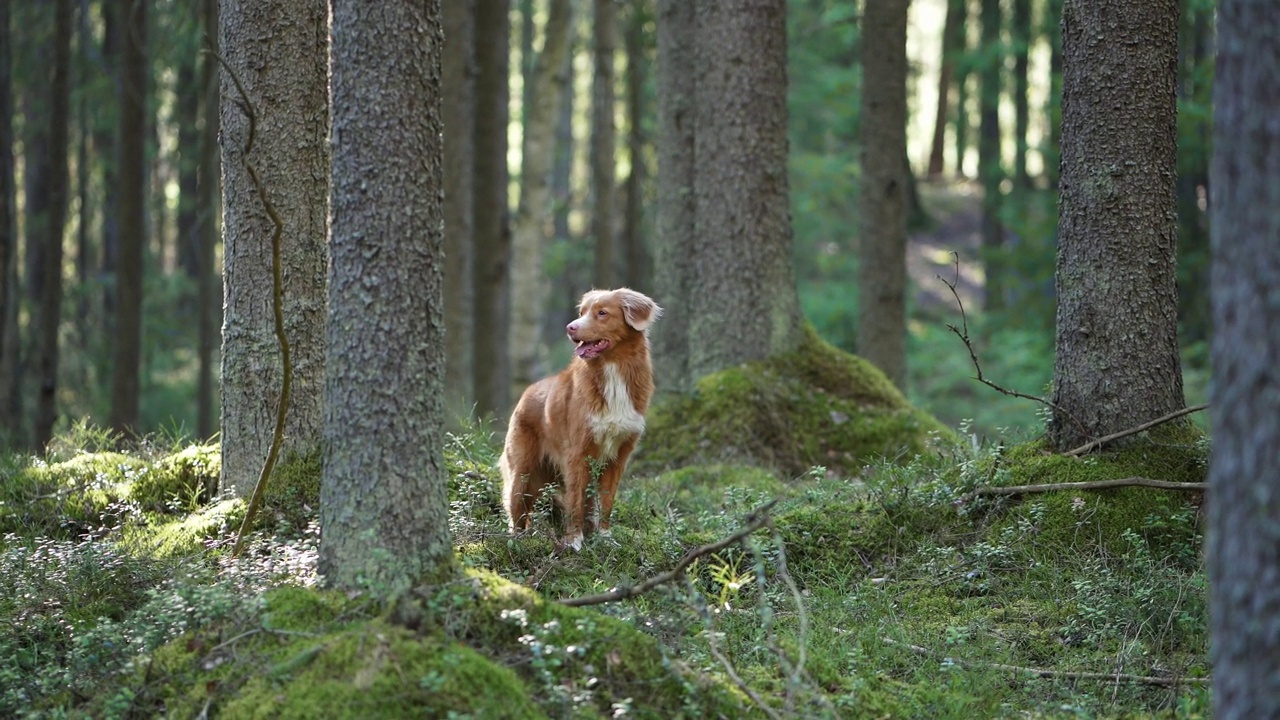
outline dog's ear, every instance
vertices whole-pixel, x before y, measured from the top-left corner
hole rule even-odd
[[[638,292],[623,288],[618,291],[627,324],[638,331],[645,332],[650,325],[661,317],[663,310],[652,299]]]

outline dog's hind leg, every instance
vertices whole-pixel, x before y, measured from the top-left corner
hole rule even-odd
[[[516,533],[529,529],[534,504],[541,493],[545,480],[542,476],[537,459],[529,457],[529,453],[520,450],[521,444],[508,442],[500,459],[499,465],[503,481],[503,503],[508,519],[509,532]]]

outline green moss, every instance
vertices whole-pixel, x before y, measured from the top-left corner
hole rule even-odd
[[[746,496],[749,503],[783,495],[788,488],[773,472],[753,466],[717,464],[687,466],[661,474],[656,477],[634,480],[632,488],[639,486],[635,496],[636,503],[642,500],[657,508],[672,508],[685,513],[696,513],[714,509],[738,512],[750,510],[737,500]],[[726,497],[726,491],[733,491],[730,497]]]
[[[700,379],[693,393],[661,402],[650,411],[647,433],[636,466],[638,472],[654,472],[696,463],[739,462],[764,465],[796,477],[817,464],[850,473],[872,458],[924,452],[930,433],[950,434],[935,418],[912,406],[882,373],[864,360],[836,349],[819,338],[811,328],[806,328],[803,346],[793,352],[727,369]]]
[[[322,460],[320,450],[304,455],[291,455],[277,464],[268,482],[264,497],[264,507],[259,522],[283,524],[289,528],[301,529],[317,516],[319,507]]]
[[[240,499],[227,499],[171,520],[162,515],[155,516],[155,521],[149,524],[130,524],[123,528],[122,543],[137,552],[159,558],[192,554],[204,550],[206,541],[226,537],[238,527],[243,518],[245,506]]]
[[[83,454],[63,462],[51,464],[12,465],[0,470],[0,534],[11,532],[29,536],[77,537],[88,529],[99,527],[111,506],[124,500],[134,479],[147,468],[147,463],[140,459],[117,453],[105,452]]]
[[[135,479],[129,493],[131,499],[139,503],[146,509],[156,511],[176,508],[184,510],[192,510],[209,501],[216,493],[221,470],[220,449],[217,444],[189,446],[181,451],[157,461]]]

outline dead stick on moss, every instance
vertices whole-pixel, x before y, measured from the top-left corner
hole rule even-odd
[[[282,444],[286,414],[291,392],[292,374],[291,351],[284,328],[282,264],[281,253],[283,222],[271,201],[249,156],[256,131],[256,111],[239,77],[220,54],[209,48],[209,52],[228,73],[240,96],[236,103],[245,114],[248,126],[242,154],[246,168],[257,195],[273,225],[271,240],[272,260],[274,328],[281,355],[282,375],[276,422],[268,454],[253,492],[232,550],[232,557],[238,557],[263,499],[267,483],[277,461]]]
[[[940,275],[935,276],[951,291],[960,311],[962,320],[962,329],[950,323],[945,326],[960,338],[968,351],[977,375],[975,379],[987,386],[1005,395],[1029,400],[1040,403],[1060,413],[1071,421],[1083,435],[1090,435],[1085,425],[1064,409],[1049,400],[1005,388],[986,378],[982,370],[970,337],[967,325],[967,314],[957,290],[959,279],[959,270],[958,253],[952,251],[956,277],[954,282],[948,281]]]
[[[680,578],[687,567],[700,557],[717,552],[737,542],[764,527],[770,522],[769,512],[779,500],[775,499],[757,508],[747,515],[745,526],[718,542],[698,547],[687,552],[671,570],[650,578],[634,586],[618,586],[604,593],[590,596],[561,599],[561,604],[572,607],[586,606],[619,601],[639,595]]]
[[[1199,483],[1177,482],[1139,477],[1128,477],[1119,479],[1096,481],[1053,483],[1030,485],[983,487],[978,488],[969,493],[969,497],[980,496],[996,496],[1029,494],[1068,490],[1097,490],[1133,486],[1182,491],[1197,491],[1202,492],[1207,489],[1207,483]]]
[[[1132,428],[1105,436],[1063,453],[1067,456],[1079,456],[1105,444],[1124,437],[1142,432],[1151,428],[1195,412],[1204,410],[1209,407],[1207,403],[1183,408]]]
[[[1174,678],[1117,673],[1074,671],[1064,671],[996,663],[966,661],[948,657],[953,662],[965,667],[980,667],[1029,674],[1047,678],[1078,679],[1142,683],[1169,687],[1181,685],[1209,685],[1211,678]],[[896,641],[886,637],[881,637],[882,642],[894,646],[906,648],[919,655],[934,658],[938,658],[939,654],[924,647]]]

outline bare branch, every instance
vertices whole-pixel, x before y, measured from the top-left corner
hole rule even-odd
[[[1132,428],[1105,436],[1063,453],[1067,456],[1078,456],[1089,452],[1109,442],[1131,435],[1139,433],[1156,426],[1198,411],[1204,410],[1209,407],[1207,403],[1188,407],[1178,410]]]
[[[1195,491],[1202,492],[1207,489],[1207,483],[1196,483],[1176,482],[1138,477],[1128,477],[1119,479],[1096,481],[1055,483],[994,487],[980,487],[968,493],[967,497],[1016,495],[1068,490],[1094,490],[1133,486],[1182,491]]]

